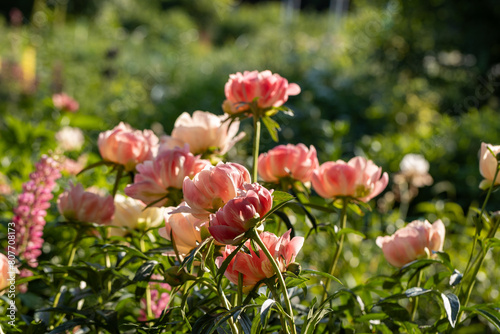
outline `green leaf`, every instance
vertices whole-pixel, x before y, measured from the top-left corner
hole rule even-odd
[[[490,308],[484,308],[479,309],[479,308],[474,310],[474,312],[482,316],[487,320],[500,332],[500,312],[494,309]]]
[[[309,269],[305,269],[300,273],[303,275],[311,274],[312,275],[318,275],[327,278],[329,278],[337,282],[342,285],[344,284],[339,280],[339,279],[334,276],[327,273],[315,270]]]
[[[345,228],[337,232],[337,236],[340,236],[344,234],[354,234],[360,236],[364,239],[366,239],[366,236],[361,232],[357,230],[350,228]]]
[[[271,210],[264,215],[261,220],[263,220],[281,208],[289,202],[295,199],[296,198],[292,195],[286,192],[278,191],[274,191],[273,194],[273,206]]]
[[[447,294],[442,293],[441,295],[443,302],[444,307],[449,321],[452,327],[454,328],[457,320],[458,314],[460,307],[460,302],[458,298],[455,294],[451,293],[447,293]]]
[[[399,321],[409,321],[410,319],[410,315],[408,311],[403,307],[397,303],[387,302],[383,302],[378,305],[382,308],[383,312],[387,314],[391,319]]]
[[[278,142],[278,130],[280,130],[280,127],[278,123],[269,117],[267,116],[265,116],[261,118],[263,124],[264,124],[268,131],[273,141]]]
[[[459,284],[461,281],[463,277],[463,274],[459,272],[459,271],[455,269],[453,273],[450,277],[449,283],[451,286],[455,286]]]
[[[159,262],[155,260],[150,260],[141,265],[137,271],[134,277],[133,281],[136,282],[145,281],[149,281],[150,278]]]
[[[496,238],[491,238],[487,240],[487,247],[490,248],[495,248],[500,247],[500,239]]]
[[[270,312],[272,307],[276,302],[272,299],[269,299],[265,300],[261,307],[260,312],[260,317],[261,323],[263,327],[266,325],[266,318],[269,313]]]
[[[405,295],[409,298],[419,296],[430,292],[433,290],[424,289],[420,287],[414,287],[405,291]]]

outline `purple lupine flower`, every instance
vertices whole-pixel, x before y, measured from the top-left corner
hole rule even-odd
[[[170,298],[169,290],[171,290],[171,286],[166,283],[150,282],[151,291],[151,310],[154,318],[159,318],[161,314],[166,308],[169,302]],[[140,315],[138,319],[140,321],[144,321],[148,320],[147,317],[146,304],[146,300],[144,297],[141,301],[141,306]],[[159,275],[153,275],[152,279],[160,280],[164,278]]]
[[[14,209],[15,237],[16,244],[15,247],[16,254],[22,259],[26,260],[29,266],[34,267],[38,267],[37,259],[41,254],[43,230],[45,223],[46,210],[50,207],[49,201],[53,198],[52,191],[56,184],[56,180],[61,177],[59,170],[59,163],[49,156],[43,155],[40,160],[35,165],[35,171],[30,174],[30,181],[23,184],[23,192],[18,198],[18,206]],[[31,276],[31,272],[24,268],[21,272],[21,277]]]

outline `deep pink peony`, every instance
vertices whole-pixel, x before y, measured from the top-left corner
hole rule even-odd
[[[248,253],[241,251],[232,259],[224,274],[233,284],[238,284],[238,279],[239,273],[243,274],[243,291],[248,294],[260,280],[271,277],[275,275],[272,265],[269,261],[264,252],[258,247],[255,253],[249,240],[245,243]],[[267,232],[260,233],[260,237],[267,248],[279,266],[281,271],[284,272],[290,263],[294,262],[297,255],[303,245],[304,241],[304,237],[295,237],[290,240],[290,230],[279,238],[274,234]],[[236,249],[236,246],[227,245],[221,256],[216,259],[217,266],[220,267],[225,259]]]
[[[211,166],[210,162],[206,160],[201,160],[194,156],[189,150],[187,146],[183,148],[177,148],[164,151],[152,160],[148,160],[136,166],[138,172],[134,178],[134,183],[127,186],[124,191],[129,196],[133,198],[138,199],[149,205],[156,202],[153,206],[164,206],[169,200],[169,193],[172,189],[182,189],[183,183],[186,177],[191,178],[205,167]]]
[[[230,244],[234,245],[239,243],[243,238],[243,234],[256,225],[256,224],[272,207],[273,200],[271,192],[257,183],[244,185],[245,193],[236,198],[229,201],[220,209],[216,213],[211,215],[210,220],[209,232],[213,236],[215,240],[223,244]]]
[[[491,153],[489,149],[491,149],[496,155],[500,154],[500,146],[496,146],[482,142],[481,147],[479,166],[480,172],[484,179],[480,184],[480,188],[485,189],[489,188],[492,184],[498,164],[497,158]],[[494,185],[500,185],[500,173],[496,179]]]
[[[354,157],[347,163],[342,160],[327,162],[314,171],[312,178],[312,185],[316,192],[322,197],[326,198],[347,197],[351,197],[364,202],[367,202],[382,192],[388,184],[388,173],[382,173],[382,169],[374,164],[371,160],[367,160],[362,157]]]
[[[208,222],[199,219],[193,216],[192,214],[183,212],[175,213],[171,213],[175,208],[171,207],[165,208],[165,225],[161,227],[158,231],[161,236],[170,241],[174,240],[178,252],[180,256],[185,256],[202,241],[204,236],[209,236],[208,229],[207,231]],[[184,202],[179,206],[185,206]]]
[[[70,221],[84,222],[102,224],[107,224],[111,222],[113,218],[115,209],[113,198],[111,195],[104,197],[94,193],[84,191],[84,190],[81,184],[76,185],[71,184],[69,189],[60,195],[57,201],[59,211],[64,217]]]
[[[151,160],[157,152],[159,139],[151,130],[146,130],[142,131],[133,129],[130,125],[120,122],[120,124],[111,130],[100,133],[98,139],[98,145],[100,153],[103,159],[124,166],[127,171],[133,171],[138,164],[146,160]]]
[[[195,111],[192,116],[185,112],[178,117],[175,123],[171,136],[162,136],[160,143],[160,152],[166,149],[171,149],[177,147],[184,147],[185,143],[189,145],[189,150],[194,154],[202,154],[214,149],[214,153],[222,155],[228,152],[246,133],[240,133],[238,136],[239,124],[238,120],[231,122],[227,120],[227,116],[218,116],[209,112],[199,111]]]
[[[405,227],[398,230],[391,236],[377,237],[376,243],[382,250],[387,261],[394,266],[399,268],[411,262],[427,255],[431,255],[432,251],[442,251],[445,235],[445,227],[441,220],[435,221],[432,225],[427,221],[419,221],[418,220],[410,223]]]
[[[294,145],[290,144],[285,145],[280,145],[265,153],[260,154],[258,161],[258,172],[261,178],[266,182],[279,183],[280,179],[288,177],[305,183],[310,181],[313,171],[320,166],[319,165],[315,148],[311,145],[309,149],[303,144]]]
[[[243,190],[243,185],[250,182],[250,175],[248,171],[244,166],[234,163],[220,163],[215,166],[200,171],[192,180],[186,177],[183,183],[183,187],[184,199],[189,207],[182,209],[186,212],[190,212],[198,218],[208,220],[210,213],[214,213],[226,203],[232,199],[236,198]]]
[[[283,78],[278,74],[273,74],[269,69],[261,72],[255,71],[245,71],[243,74],[239,72],[230,75],[229,81],[225,85],[225,92],[226,100],[223,105],[224,111],[231,114],[245,111],[249,109],[249,103],[253,102],[255,98],[258,98],[257,102],[258,108],[265,109],[282,106],[288,100],[288,96],[296,95],[300,93],[300,87],[294,83],[289,84],[287,79]]]

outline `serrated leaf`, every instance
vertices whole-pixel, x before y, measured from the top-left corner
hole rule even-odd
[[[261,307],[260,314],[260,318],[262,326],[265,326],[265,320],[267,316],[267,315],[271,310],[272,306],[276,303],[273,299],[269,299],[265,300]]]
[[[447,293],[447,294],[442,293],[441,295],[443,302],[444,307],[448,318],[451,325],[454,328],[457,320],[458,314],[460,307],[460,302],[458,298],[455,294],[451,293]]]

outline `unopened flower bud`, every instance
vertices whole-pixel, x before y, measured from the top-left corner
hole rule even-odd
[[[300,263],[294,262],[293,262],[289,264],[287,268],[287,272],[290,272],[298,276],[301,272],[301,267]]]
[[[189,274],[184,270],[179,268],[179,266],[173,266],[166,270],[165,275],[165,282],[174,287],[179,286],[185,283],[186,281],[195,279],[195,276]]]

